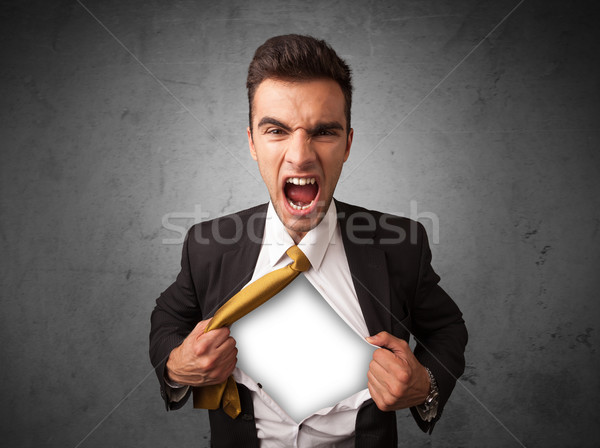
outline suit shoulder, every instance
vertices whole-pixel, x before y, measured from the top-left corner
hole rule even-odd
[[[213,223],[218,223],[220,224],[233,221],[240,220],[242,222],[246,222],[254,216],[259,215],[266,216],[267,208],[268,204],[264,203],[250,208],[235,212],[215,218],[197,223],[193,227],[199,226],[202,227],[213,225]]]
[[[262,204],[247,209],[198,223],[193,225],[188,232],[187,238],[189,245],[194,246],[199,245],[204,246],[210,250],[226,251],[231,249],[243,240],[261,240],[264,230],[264,223],[267,211],[267,204]]]
[[[382,241],[389,244],[398,243],[419,243],[425,234],[425,230],[422,224],[406,217],[394,215],[389,213],[368,209],[358,206],[344,203],[336,201],[337,210],[342,222],[345,224],[347,232],[360,232],[366,235],[370,234],[376,243]]]

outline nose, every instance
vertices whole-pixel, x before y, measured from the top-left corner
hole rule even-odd
[[[300,170],[309,168],[316,162],[316,154],[311,142],[311,140],[307,133],[302,129],[297,129],[293,134],[291,139],[288,140],[289,144],[286,150],[285,158],[286,162],[292,165],[296,169]]]

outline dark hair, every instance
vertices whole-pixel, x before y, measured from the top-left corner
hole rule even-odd
[[[343,93],[345,101],[345,115],[347,123],[347,132],[349,132],[351,124],[352,83],[350,68],[325,41],[308,36],[289,34],[270,38],[257,49],[249,66],[246,86],[248,90],[249,110],[249,124],[252,132],[252,108],[254,95],[260,83],[267,79],[276,79],[296,81],[306,81],[318,79],[331,79],[338,83]]]

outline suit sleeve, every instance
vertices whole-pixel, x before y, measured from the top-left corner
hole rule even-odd
[[[461,312],[456,304],[438,284],[440,278],[434,271],[431,265],[431,252],[425,230],[419,223],[417,239],[420,249],[420,258],[418,278],[412,308],[412,326],[413,334],[417,343],[414,353],[419,362],[430,369],[436,381],[439,391],[439,404],[437,416],[431,423],[423,421],[415,408],[410,408],[417,423],[422,430],[430,433],[441,416],[443,409],[455,386],[457,379],[464,373],[465,362],[464,353],[468,337],[466,328]]]
[[[197,298],[196,292],[192,278],[189,257],[190,230],[184,242],[181,263],[181,269],[174,283],[165,290],[156,301],[156,305],[151,316],[150,346],[149,351],[151,362],[155,369],[160,385],[161,396],[165,402],[167,410],[179,409],[185,404],[190,394],[190,389],[179,402],[170,402],[166,391],[169,386],[165,384],[164,377],[166,363],[171,351],[182,343],[185,338],[202,318],[202,313]]]

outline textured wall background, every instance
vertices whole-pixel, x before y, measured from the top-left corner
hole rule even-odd
[[[289,32],[308,33],[328,40],[354,69],[356,89],[353,119],[356,140],[337,192],[338,199],[422,219],[433,241],[434,263],[444,286],[463,309],[470,332],[467,369],[432,437],[421,434],[405,411],[397,413],[403,446],[438,447],[598,446],[598,370],[600,183],[599,137],[600,57],[597,8],[592,1],[507,0],[324,2],[282,4],[275,2],[87,1],[8,1],[2,3],[1,136],[1,267],[2,407],[0,421],[2,445],[14,447],[175,447],[208,445],[208,423],[204,412],[191,409],[165,413],[147,355],[148,319],[156,297],[176,277],[181,246],[167,243],[179,235],[162,223],[187,227],[198,217],[216,217],[268,199],[246,145],[245,71],[255,48],[270,36]]]

